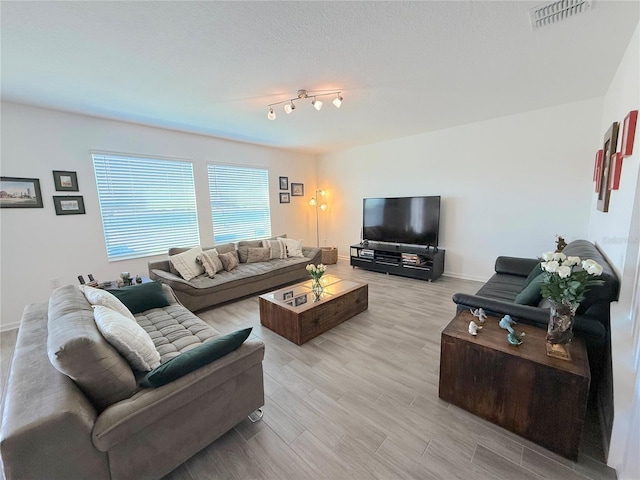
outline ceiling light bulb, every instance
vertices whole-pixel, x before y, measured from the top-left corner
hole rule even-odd
[[[311,198],[311,201],[310,199],[309,203],[311,206],[315,206],[317,203],[317,202],[315,198]]]
[[[326,195],[326,192],[323,190],[318,190],[319,195],[324,196]]]
[[[340,108],[343,98],[339,93],[337,96],[332,102],[335,106],[336,108]]]
[[[288,114],[289,114],[296,108],[294,104],[291,101],[289,104],[285,104],[284,107],[285,112]]]
[[[320,111],[322,107],[323,103],[323,102],[318,100],[314,98],[314,102],[313,100],[312,104],[316,110]]]
[[[272,107],[271,109],[270,107],[267,118],[270,120],[274,120],[276,119],[276,115]]]
[[[326,211],[327,209],[327,205],[325,204],[321,204],[319,208],[323,211]]]

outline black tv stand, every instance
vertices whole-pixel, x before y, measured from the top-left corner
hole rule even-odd
[[[445,251],[435,246],[428,246],[393,244],[364,241],[350,247],[350,265],[368,270],[432,281],[440,277],[444,270],[444,263]]]

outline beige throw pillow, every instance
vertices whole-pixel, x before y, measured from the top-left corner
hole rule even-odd
[[[302,250],[302,240],[289,239],[280,237],[276,239],[281,241],[285,244],[287,253],[287,257],[304,257]]]
[[[239,263],[237,255],[233,252],[224,253],[219,255],[221,261],[225,270],[230,271],[237,267]]]
[[[131,312],[119,299],[109,292],[108,291],[84,285],[80,285],[79,288],[81,290],[85,297],[91,305],[98,305],[106,307],[117,312],[126,317],[134,322],[136,321],[134,316]]]
[[[286,247],[284,243],[280,240],[275,239],[275,240],[270,239],[268,240],[262,240],[262,247],[271,249],[271,259],[281,259],[286,258]]]
[[[160,355],[156,349],[152,339],[146,331],[136,322],[132,322],[127,318],[115,311],[103,306],[94,306],[94,318],[99,330],[105,338],[129,363],[133,369],[140,371],[150,371],[160,365]]]
[[[202,254],[202,250],[200,246],[198,246],[176,255],[168,256],[171,263],[183,278],[188,281],[205,272],[204,267],[198,263],[197,258]]]
[[[247,263],[248,253],[248,248],[256,248],[262,246],[262,240],[255,240],[253,241],[242,241],[238,242],[237,254],[238,254],[240,264],[241,263]]]
[[[218,271],[223,269],[222,264],[219,259],[217,253],[214,249],[205,251],[197,258],[203,266],[207,275],[212,279]],[[219,270],[217,266],[218,262],[220,266]]]
[[[271,260],[271,249],[267,248],[259,247],[253,248],[249,247],[248,250],[247,263],[251,263],[264,262]]]

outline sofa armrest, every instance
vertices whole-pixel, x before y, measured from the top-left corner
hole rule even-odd
[[[495,273],[501,273],[515,275],[526,277],[530,274],[533,269],[540,261],[536,259],[502,256],[501,256],[496,259],[495,266]]]
[[[321,263],[322,259],[322,249],[317,247],[311,247],[303,246],[302,251],[303,255],[309,259],[311,263],[316,264]]]
[[[186,291],[196,288],[192,283],[170,272],[158,269],[153,269],[149,271],[150,279],[159,281],[170,286],[173,289],[179,290]]]
[[[170,264],[169,260],[162,260],[158,261],[148,262],[148,271],[151,272],[151,270],[155,269],[170,272]]]
[[[208,391],[216,388],[255,365],[261,363],[264,357],[264,343],[257,339],[248,339],[237,350],[170,383],[157,388],[145,388],[130,398],[121,401],[105,409],[96,421],[92,436],[95,447],[99,450],[105,452],[162,418],[182,408],[194,399]]]
[[[494,314],[498,316],[511,315],[515,321],[525,320],[530,324],[541,326],[545,329],[549,322],[549,310],[543,308],[517,304],[513,303],[480,296],[461,293],[457,293],[452,296],[454,302],[458,305],[458,311],[468,308],[470,309],[483,308],[489,314]]]

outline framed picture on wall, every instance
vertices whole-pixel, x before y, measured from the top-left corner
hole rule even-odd
[[[288,190],[289,188],[289,184],[288,177],[280,176],[279,179],[279,186],[280,190]]]
[[[610,179],[613,156],[615,155],[616,151],[619,125],[617,121],[613,123],[606,133],[604,139],[602,165],[600,172],[600,188],[598,195],[597,209],[602,212],[608,212],[611,191],[610,186]]]
[[[82,196],[53,196],[54,205],[55,207],[56,215],[65,215],[84,214],[86,213]]]
[[[40,187],[39,179],[34,178],[4,177],[0,177],[0,208],[43,208],[43,202]]]
[[[301,183],[291,183],[291,195],[294,196],[304,196],[304,185]]]
[[[56,191],[72,191],[76,192],[79,191],[76,172],[66,171],[53,171],[54,182]]]
[[[290,203],[290,195],[288,192],[284,193],[280,192],[279,197],[280,203]]]

